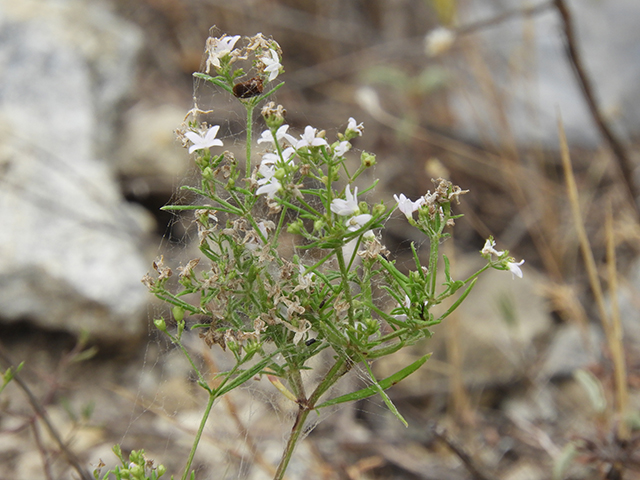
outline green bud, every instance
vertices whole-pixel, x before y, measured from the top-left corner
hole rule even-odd
[[[364,151],[361,155],[361,161],[362,165],[366,168],[368,168],[375,165],[376,163],[376,155],[372,154],[365,152]]]
[[[314,221],[314,231],[319,231],[323,229],[325,227],[326,223],[324,219],[318,219]]]
[[[301,219],[299,219],[287,225],[287,231],[288,233],[297,234],[301,234],[303,227],[303,223]]]
[[[173,306],[172,311],[174,318],[177,322],[181,322],[184,318],[185,312],[184,308],[180,306]]]
[[[163,476],[166,472],[167,470],[165,466],[164,465],[160,465],[156,468],[157,476],[159,477]]]
[[[228,191],[231,190],[235,189],[235,180],[234,178],[230,178],[227,183],[226,187],[225,187]]]
[[[369,212],[369,208],[368,204],[364,201],[362,201],[358,203],[360,214],[368,214]]]
[[[211,167],[207,166],[202,171],[202,177],[207,180],[212,181],[214,178],[213,169],[212,171]]]
[[[328,176],[322,176],[320,180],[321,180],[322,183],[326,186],[328,183]]]
[[[383,203],[378,203],[380,204],[377,204],[373,207],[372,212],[373,216],[376,217],[380,216],[384,214],[386,210],[386,208]]]
[[[157,329],[161,331],[166,333],[167,330],[165,320],[162,318],[157,318],[159,319],[154,319],[153,322]]]
[[[366,331],[368,335],[374,334],[379,331],[380,326],[379,325],[378,321],[370,317],[368,318],[363,320],[364,326],[365,324]]]
[[[280,181],[283,180],[286,174],[286,170],[284,168],[280,168],[275,172],[274,177]]]

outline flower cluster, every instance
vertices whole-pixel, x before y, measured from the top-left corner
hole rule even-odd
[[[416,268],[408,274],[397,268],[389,252],[374,234],[395,210],[381,202],[372,205],[357,198],[376,187],[364,185],[362,174],[377,163],[374,154],[361,152],[359,165],[354,172],[346,158],[352,155],[352,141],[364,134],[364,126],[351,117],[333,140],[324,131],[308,124],[299,134],[285,121],[286,109],[270,101],[261,110],[265,128],[254,138],[254,109],[283,85],[267,86],[282,73],[280,46],[258,33],[239,48],[240,36],[224,36],[207,40],[206,73],[194,74],[234,96],[246,109],[246,141],[244,162],[238,162],[230,151],[218,152],[224,141],[216,138],[221,127],[198,122],[196,117],[179,132],[202,175],[199,186],[183,186],[203,200],[202,204],[167,206],[166,210],[194,210],[202,259],[195,259],[178,269],[177,279],[161,259],[154,263],[156,278],[146,275],[143,281],[151,291],[172,306],[174,329],[163,319],[155,319],[154,325],[180,347],[198,373],[199,383],[213,400],[258,375],[266,375],[278,390],[298,405],[298,416],[276,477],[280,480],[309,413],[329,405],[378,393],[397,417],[405,422],[383,390],[410,374],[426,361],[427,355],[384,380],[376,379],[368,363],[432,335],[429,328],[445,320],[469,294],[480,274],[490,267],[522,276],[521,264],[497,249],[491,237],[480,252],[488,263],[470,277],[458,281],[451,276],[447,258],[438,251],[458,216],[451,211],[467,191],[441,178],[434,181],[435,188],[414,201],[401,193],[394,195],[397,208],[411,224],[427,236],[430,252],[425,266],[412,243]],[[218,345],[232,354],[236,364],[230,370],[219,373],[215,388],[201,375],[180,338],[187,327],[186,317],[190,317],[189,328],[198,331],[208,346]],[[372,387],[323,403],[323,396],[356,362],[364,365]],[[332,363],[310,393],[300,372],[309,368],[309,360],[324,349],[333,350]],[[445,312],[433,313],[433,308],[455,294],[459,296]],[[247,75],[239,64],[249,62],[254,73],[250,80],[238,81]],[[399,306],[389,312],[388,302]],[[179,286],[171,287],[172,278]]]

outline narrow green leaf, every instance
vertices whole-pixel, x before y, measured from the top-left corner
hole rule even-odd
[[[388,377],[377,382],[380,388],[387,389],[396,384],[414,372],[419,368],[430,358],[431,354],[427,354],[408,366]],[[367,398],[379,392],[375,385],[373,385],[362,389],[327,401],[317,406],[316,409],[318,409],[338,404]]]

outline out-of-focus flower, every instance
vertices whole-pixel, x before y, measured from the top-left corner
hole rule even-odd
[[[449,29],[443,27],[439,27],[428,33],[425,38],[425,49],[428,56],[434,57],[442,54],[449,50],[453,44],[456,38],[455,32]]]
[[[278,163],[282,163],[283,160],[287,164],[293,164],[293,160],[291,158],[295,151],[292,147],[287,147],[282,153],[282,160],[279,155],[275,153],[268,153],[264,154],[262,158],[261,165],[274,165]]]
[[[521,278],[523,277],[523,273],[520,267],[525,261],[524,259],[517,263],[513,262],[507,262],[506,266],[507,266],[508,270],[512,273],[513,278],[517,277]]]
[[[223,142],[220,140],[215,138],[220,127],[221,126],[216,125],[211,127],[202,135],[192,131],[188,131],[184,134],[193,144],[189,149],[189,153],[193,153],[195,151],[205,149],[214,146],[223,146]]]

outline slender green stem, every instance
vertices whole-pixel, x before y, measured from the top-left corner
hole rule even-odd
[[[245,177],[248,178],[251,174],[251,159],[252,137],[253,115],[254,106],[250,104],[245,104],[246,109],[247,113],[246,134],[246,156]]]
[[[192,446],[183,475],[181,478],[183,480],[187,480],[191,467],[197,448],[205,426],[209,416],[215,400],[217,396],[216,392],[209,391],[209,399],[205,411],[201,420],[200,425]]]

